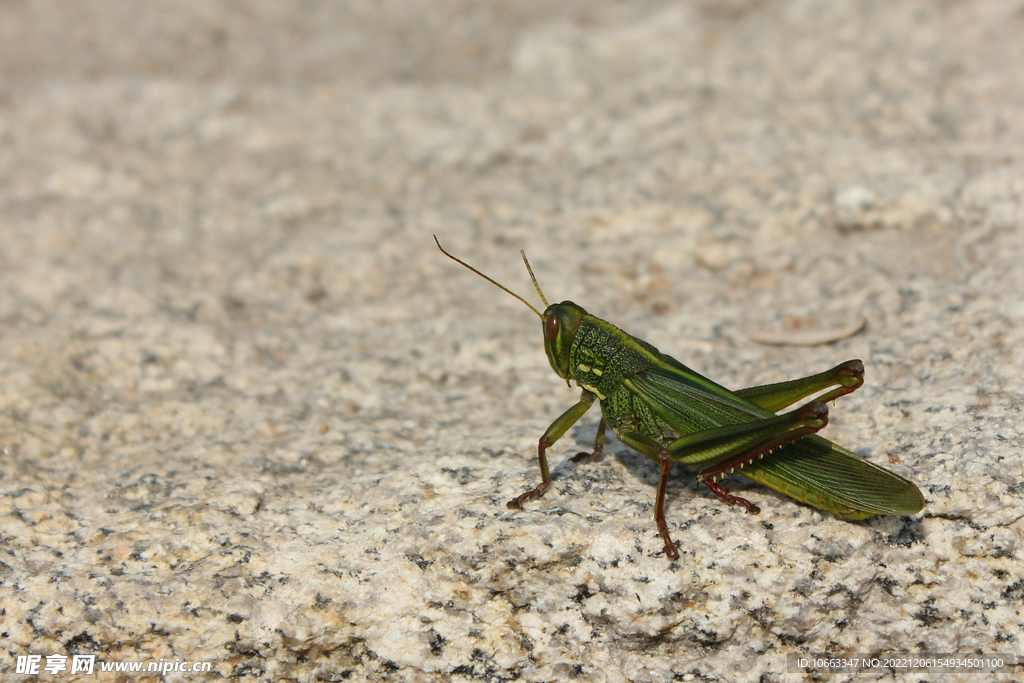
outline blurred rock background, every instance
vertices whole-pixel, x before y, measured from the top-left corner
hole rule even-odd
[[[95,654],[99,662],[209,661],[209,674],[169,673],[165,680],[762,680],[806,680],[786,657],[806,653],[1021,652],[1023,495],[1021,457],[1024,72],[1024,10],[1019,3],[735,2],[72,3],[0,1],[0,644],[0,671],[14,676],[18,655]],[[657,467],[612,440],[604,462],[577,466],[564,460],[590,444],[599,416],[593,410],[551,452],[555,483],[545,497],[512,514],[503,503],[537,481],[536,438],[579,395],[551,374],[532,312],[436,252],[434,232],[447,248],[532,301],[535,296],[516,253],[525,248],[549,300],[573,300],[731,388],[793,378],[862,357],[868,384],[835,406],[827,436],[919,483],[929,504],[918,518],[844,522],[739,479],[727,483],[763,508],[759,518],[719,505],[680,467],[669,491],[668,519],[683,556],[668,563],[652,521]],[[829,346],[766,347],[753,339],[851,327],[864,319],[864,331]],[[66,670],[40,679],[74,680]]]

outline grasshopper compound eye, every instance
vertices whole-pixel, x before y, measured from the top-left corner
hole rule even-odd
[[[556,314],[552,313],[545,319],[545,336],[548,342],[553,342],[558,337],[559,329],[559,319]]]

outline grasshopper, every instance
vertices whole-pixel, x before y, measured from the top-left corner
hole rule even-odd
[[[592,453],[577,453],[573,461],[592,460],[602,456],[606,428],[611,428],[621,442],[661,465],[654,515],[667,558],[676,560],[680,551],[671,539],[665,517],[665,497],[671,462],[703,467],[696,478],[729,505],[742,505],[750,515],[761,512],[754,503],[730,493],[718,483],[727,473],[737,473],[806,504],[855,521],[879,514],[910,517],[924,509],[924,499],[919,489],[909,480],[865,460],[815,433],[828,424],[827,403],[854,391],[863,384],[864,366],[860,360],[849,360],[825,372],[799,379],[731,391],[703,376],[645,342],[592,315],[570,300],[548,305],[524,252],[520,251],[534,285],[546,307],[543,314],[523,298],[443,249],[434,235],[438,248],[447,256],[527,305],[542,321],[545,351],[553,371],[568,383],[573,379],[582,391],[580,400],[556,419],[539,439],[538,454],[542,483],[506,503],[509,509],[520,510],[525,501],[541,497],[551,484],[546,452],[598,399],[602,412]],[[825,393],[791,411],[777,416],[776,412],[827,389]]]

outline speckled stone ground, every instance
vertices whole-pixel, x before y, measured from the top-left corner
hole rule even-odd
[[[0,33],[0,677],[18,681],[17,656],[89,654],[101,662],[210,662],[208,674],[170,672],[164,680],[809,681],[823,675],[787,666],[787,655],[815,653],[1024,653],[1024,464],[1021,453],[1024,387],[1024,16],[1018,3],[739,2],[334,4],[210,3],[5,3]],[[762,506],[758,518],[718,503],[681,466],[668,491],[668,521],[683,554],[668,562],[652,520],[657,467],[613,440],[602,462],[572,465],[566,458],[591,443],[599,417],[594,409],[552,450],[553,489],[518,513],[503,503],[537,482],[536,439],[579,396],[549,370],[536,317],[518,302],[441,256],[430,237],[533,301],[517,250],[525,247],[549,300],[571,299],[732,388],[815,373],[851,357],[865,360],[868,384],[834,406],[827,436],[919,483],[928,503],[921,516],[848,522],[732,478],[727,485]],[[832,346],[776,347],[755,343],[756,329],[785,333],[846,326],[864,318],[865,330]],[[859,680],[949,680],[938,674],[874,672]],[[77,680],[66,670],[40,680]]]

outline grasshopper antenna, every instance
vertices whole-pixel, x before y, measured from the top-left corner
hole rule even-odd
[[[451,259],[462,265],[520,301],[530,308],[541,320],[545,320],[544,315],[522,297],[481,272],[448,252],[441,246],[437,237],[433,235],[439,249],[447,256]],[[520,251],[535,286],[547,308],[548,303],[541,291],[536,279],[530,266],[526,259],[525,252],[522,250]]]
[[[547,309],[550,305],[546,299],[541,289],[529,263],[526,256],[525,251],[521,249],[520,252],[535,287],[535,288]]]

